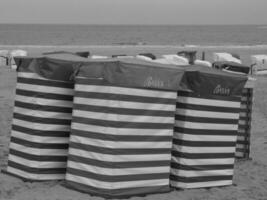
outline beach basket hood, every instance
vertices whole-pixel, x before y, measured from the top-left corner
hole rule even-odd
[[[246,83],[248,78],[244,75],[234,74],[214,69],[200,66],[193,65],[192,67],[187,67],[185,74],[181,83],[182,88],[200,95],[211,95],[234,96],[242,96],[242,91]]]
[[[98,77],[102,74],[104,80],[108,83],[115,85],[131,87],[138,88],[146,88],[177,91],[180,87],[180,83],[184,74],[184,70],[185,69],[170,65],[164,65],[156,63],[145,62],[134,59],[121,59],[123,60],[109,61],[99,61],[89,62],[85,64],[79,68],[78,76],[82,76],[87,78]]]

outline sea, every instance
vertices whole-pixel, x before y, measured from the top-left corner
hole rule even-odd
[[[267,25],[84,25],[62,24],[0,24],[0,46],[10,45],[37,46],[102,46],[122,45],[141,46],[183,46],[187,47],[202,46],[267,46]]]

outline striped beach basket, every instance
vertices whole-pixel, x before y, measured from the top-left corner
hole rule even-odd
[[[176,116],[175,117],[175,123],[173,145],[171,168],[171,186],[178,188],[195,188],[231,185],[232,183],[234,168],[235,153],[238,125],[240,106],[240,97],[210,96],[200,96],[193,93],[185,92],[178,92]]]
[[[175,68],[171,70],[161,68],[145,67],[140,64],[119,62],[110,64],[103,72],[105,78],[101,79],[94,78],[90,78],[91,73],[86,73],[84,69],[80,69],[75,80],[75,85],[74,104],[72,118],[70,142],[65,185],[70,188],[91,194],[101,196],[107,198],[119,198],[145,194],[166,192],[170,191],[169,180],[174,120],[176,105],[177,91],[165,89],[167,88],[176,88],[184,72]],[[92,68],[86,67],[87,70]]]
[[[241,107],[239,123],[238,133],[236,149],[236,158],[243,159],[248,159],[250,154],[250,145],[251,125],[251,121],[253,98],[253,88],[244,88],[242,94],[241,103]]]
[[[15,100],[9,151],[8,160],[7,173],[17,176],[25,180],[49,180],[64,179],[66,170],[66,166],[71,119],[73,103],[74,83],[69,81],[62,81],[45,78],[33,69],[41,63],[45,63],[44,58],[32,59],[27,58],[20,60],[20,66],[18,70]],[[39,71],[43,68],[48,69],[46,65],[40,65]],[[67,66],[64,72],[68,71]],[[54,70],[48,71],[52,73]]]

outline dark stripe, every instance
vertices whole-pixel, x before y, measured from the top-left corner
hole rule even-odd
[[[223,153],[225,152],[219,153],[211,153],[213,152],[209,153],[186,153],[180,152],[173,150],[172,152],[172,156],[179,158],[196,159],[219,159],[230,158],[234,158],[235,156],[235,152],[231,153]]]
[[[74,84],[70,82],[66,82],[51,80],[47,80],[32,78],[27,78],[18,76],[17,81],[19,83],[23,83],[33,85],[47,86],[63,88],[73,89],[74,88]]]
[[[31,97],[34,97],[46,99],[58,100],[73,101],[73,97],[72,95],[68,95],[49,93],[44,93],[40,91],[37,92],[33,91],[24,90],[20,89],[16,89],[16,94],[19,95]]]
[[[95,112],[106,113],[116,114],[127,115],[136,115],[151,116],[170,117],[174,117],[174,115],[175,111],[171,111],[155,110],[149,110],[137,109],[123,108],[119,108],[104,106],[87,105],[77,104],[75,103],[73,107],[74,110],[78,110]]]
[[[215,118],[208,118],[204,116],[202,117],[194,117],[183,115],[177,115],[176,113],[175,118],[176,120],[185,121],[201,123],[208,123],[225,124],[236,124],[238,123],[238,119],[228,119],[216,118],[216,116],[213,117]]]
[[[248,150],[248,148],[241,148],[243,149],[239,148],[236,148],[236,152],[242,153],[246,153]]]
[[[65,174],[66,172],[66,168],[35,168],[28,166],[23,165],[9,160],[8,162],[8,166],[24,171],[28,173],[37,174]]]
[[[38,111],[38,110],[42,111],[63,113],[67,113],[71,114],[72,112],[72,108],[68,107],[62,107],[46,105],[42,105],[36,104],[28,103],[17,101],[15,101],[15,106],[18,107],[30,109]]]
[[[178,102],[176,104],[176,108],[188,109],[200,111],[206,111],[217,112],[234,113],[238,113],[240,112],[240,108],[224,107],[211,106],[201,105],[191,104],[185,103],[187,104]]]
[[[63,186],[67,187],[67,188],[76,190],[81,192],[88,193],[91,195],[96,195],[102,197],[106,199],[115,198],[129,198],[133,196],[145,196],[149,194],[160,193],[165,193],[170,191],[170,189],[169,185],[157,186],[148,187],[148,186],[130,188],[120,189],[105,189],[93,187],[89,185],[75,182],[68,180],[67,180]]]
[[[248,145],[249,143],[249,141],[245,140],[237,140],[237,144]]]
[[[22,120],[35,123],[47,124],[60,125],[69,125],[71,124],[71,120],[69,119],[64,119],[48,118],[44,118],[32,116],[22,114],[14,112],[13,117],[16,119]]]
[[[82,157],[73,155],[69,154],[71,155],[68,155],[68,161],[71,161],[99,167],[115,169],[131,168],[156,167],[154,166],[161,167],[168,166],[170,165],[170,161],[143,161],[121,162],[117,162],[103,161],[87,158]]]
[[[148,136],[130,135],[114,135],[99,133],[98,132],[84,131],[73,129],[71,130],[72,134],[73,135],[88,138],[104,140],[108,141],[112,141],[139,142],[171,142],[172,140],[172,136]]]
[[[249,128],[249,124],[243,124],[245,125],[238,124],[238,129],[242,129],[245,130]]]
[[[96,180],[101,181],[113,183],[118,182],[123,182],[127,181],[128,182],[133,181],[152,180],[165,179],[169,179],[169,173],[158,173],[148,174],[124,175],[105,175],[93,173],[88,171],[84,171],[68,167],[67,168],[67,174],[71,174],[82,177]]]
[[[71,132],[59,131],[51,131],[37,130],[31,129],[24,127],[16,125],[13,124],[12,126],[12,130],[24,133],[29,135],[33,135],[45,137],[69,137],[70,133]]]
[[[10,149],[9,152],[10,155],[14,155],[25,159],[33,161],[46,162],[66,162],[67,160],[67,156],[56,156],[42,155],[38,155],[30,154],[30,152],[28,153],[21,152],[14,149]]]
[[[72,142],[70,142],[70,146],[69,147],[74,149],[88,151],[88,154],[90,154],[90,152],[94,152],[103,154],[114,155],[135,155],[154,154],[169,154],[171,153],[171,149],[167,148],[154,148],[154,149],[147,147],[142,148],[144,149],[129,149],[123,148],[115,149],[103,147],[96,146],[83,144]]]
[[[175,126],[174,129],[174,131],[178,133],[182,133],[194,135],[213,135],[230,136],[236,136],[237,134],[237,130],[214,130],[200,129],[196,129],[184,128]]]
[[[166,105],[170,104],[171,105],[175,105],[176,101],[176,98],[174,99],[160,98],[160,96],[158,97],[148,97],[131,95],[115,94],[105,93],[89,92],[75,91],[75,97],[89,98],[88,99],[89,102],[91,98],[92,99],[110,100],[119,101],[123,101],[143,103],[166,104]]]
[[[251,118],[250,116],[246,116],[244,117],[240,117],[239,120],[245,121],[247,124],[248,122]]]
[[[204,94],[206,95],[202,96],[199,94],[198,94],[191,92],[182,91],[178,91],[178,99],[179,97],[179,96],[186,97],[198,98],[210,100],[210,99],[213,100],[231,101],[235,101],[239,102],[241,98],[236,96],[224,96],[214,95],[210,95]]]
[[[233,179],[233,175],[229,175],[213,176],[214,175],[208,176],[191,177],[187,177],[175,176],[172,174],[170,177],[171,180],[174,181],[188,183],[202,182],[217,181],[231,180]]]
[[[72,120],[72,122],[80,123],[85,124],[100,126],[107,127],[120,128],[124,128],[143,129],[173,129],[174,125],[175,124],[169,123],[151,123],[133,122],[128,122],[114,121],[102,120],[94,119],[79,117],[74,116]]]
[[[28,147],[42,149],[68,149],[68,144],[64,144],[60,143],[59,144],[55,143],[49,144],[45,143],[41,143],[43,141],[40,141],[40,143],[32,142],[30,141],[18,138],[12,136],[10,142],[13,143],[19,144],[23,146]]]
[[[216,165],[185,165],[174,162],[171,162],[171,168],[181,170],[191,170],[198,171],[215,170],[223,170],[234,169],[234,164]]]
[[[192,141],[182,140],[174,138],[173,141],[174,144],[183,146],[198,147],[231,147],[236,146],[236,142],[220,141]]]

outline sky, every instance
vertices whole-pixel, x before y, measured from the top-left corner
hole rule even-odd
[[[0,23],[42,23],[85,24],[195,24],[199,25],[206,24],[267,24],[267,0],[0,0]]]

